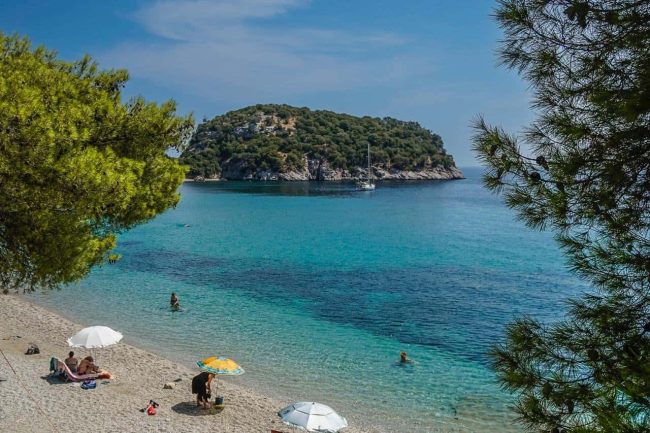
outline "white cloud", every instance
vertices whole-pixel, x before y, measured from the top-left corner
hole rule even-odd
[[[214,33],[219,33],[222,26],[232,26],[245,20],[257,18],[267,18],[287,12],[289,8],[306,5],[309,0],[186,0],[182,1],[174,0],[158,1],[136,13],[137,20],[143,24],[147,30],[156,35],[173,39],[191,39],[204,38]]]
[[[135,19],[157,40],[153,42],[126,41],[101,57],[109,64],[129,69],[132,75],[180,92],[197,94],[211,101],[247,104],[328,91],[341,91],[358,87],[386,84],[432,68],[430,61],[395,52],[394,47],[405,48],[408,41],[404,37],[390,33],[341,29],[303,28],[274,26],[274,19],[295,9],[309,7],[309,0],[166,0],[156,2],[136,12]]]

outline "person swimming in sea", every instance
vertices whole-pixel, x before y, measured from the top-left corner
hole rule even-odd
[[[172,292],[170,300],[170,307],[175,310],[181,309],[180,308],[180,303],[179,299],[175,293],[176,292]]]
[[[402,351],[400,354],[400,358],[399,363],[402,364],[413,364],[414,362],[414,361],[408,358],[406,352]]]

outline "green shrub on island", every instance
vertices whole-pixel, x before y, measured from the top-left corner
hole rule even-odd
[[[252,106],[227,113],[201,123],[180,159],[182,163],[189,165],[189,176],[215,177],[221,175],[223,163],[237,163],[239,167],[277,172],[299,171],[305,167],[305,158],[320,161],[327,161],[332,168],[349,170],[367,165],[367,145],[371,145],[373,166],[391,170],[418,170],[435,167],[450,168],[455,166],[452,156],[446,154],[441,137],[415,123],[389,118],[358,117],[326,111],[271,104]]]
[[[175,104],[172,100],[159,105],[135,98],[125,103],[121,102],[121,90],[129,77],[125,70],[101,71],[88,56],[76,62],[64,62],[42,47],[33,49],[28,40],[17,36],[8,37],[0,33],[0,208],[0,286],[3,290],[51,287],[76,280],[86,275],[92,266],[107,260],[115,260],[119,255],[109,255],[116,243],[116,234],[152,218],[179,201],[177,190],[185,175],[185,167],[166,155],[167,150],[187,141],[193,129],[192,117],[178,117],[175,113]]]

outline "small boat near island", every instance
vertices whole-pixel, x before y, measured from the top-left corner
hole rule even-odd
[[[357,190],[364,191],[371,191],[375,189],[375,185],[372,181],[371,176],[371,170],[370,147],[370,143],[368,143],[367,154],[368,169],[367,170],[367,176],[366,180],[360,179],[357,184]]]

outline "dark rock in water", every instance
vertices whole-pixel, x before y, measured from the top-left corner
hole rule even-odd
[[[40,349],[39,348],[36,344],[32,343],[30,345],[25,353],[27,355],[39,354],[40,353]]]

